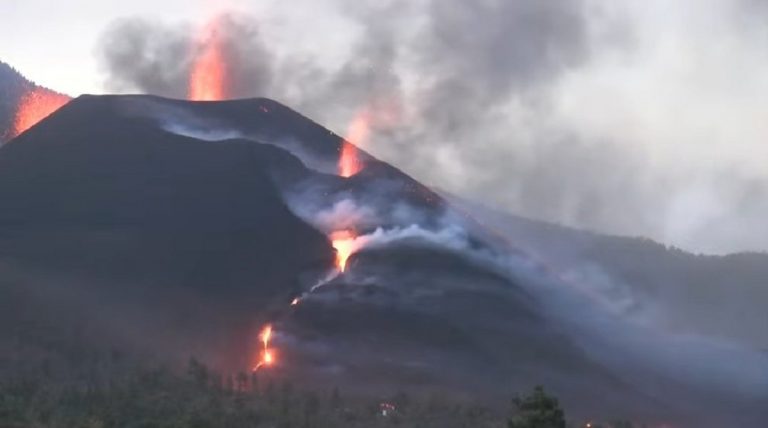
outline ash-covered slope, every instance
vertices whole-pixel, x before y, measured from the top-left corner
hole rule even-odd
[[[0,215],[0,223],[11,254],[26,262],[51,268],[133,280],[182,282],[199,287],[238,287],[257,278],[283,277],[285,272],[313,263],[329,263],[327,242],[323,236],[291,214],[267,176],[265,164],[278,168],[294,160],[275,147],[234,140],[218,144],[211,144],[164,132],[143,119],[122,117],[117,110],[120,99],[107,97],[82,97],[0,150],[0,194],[3,200],[12,202]],[[305,248],[299,255],[292,253],[298,244]]]
[[[76,100],[0,149],[0,199],[8,202],[0,214],[0,262],[6,283],[4,322],[18,326],[32,320],[29,313],[55,313],[52,329],[70,318],[88,326],[83,342],[106,341],[171,357],[197,355],[233,371],[251,368],[259,353],[258,328],[271,322],[279,364],[261,369],[265,375],[324,385],[338,385],[370,394],[400,390],[436,391],[506,400],[511,393],[542,382],[562,398],[572,414],[633,417],[648,420],[675,420],[711,423],[761,417],[764,360],[741,350],[685,341],[621,323],[541,265],[453,209],[441,197],[393,167],[360,151],[362,171],[346,179],[335,172],[343,142],[338,136],[274,101],[259,99],[212,103],[193,103],[142,96],[86,96]],[[341,230],[355,235],[343,244],[352,249],[344,273],[334,267],[333,235]],[[735,366],[721,370],[716,364],[723,356]],[[704,403],[719,402],[721,407],[700,412]],[[15,339],[30,340],[20,329]]]
[[[265,171],[265,165],[278,167],[296,160],[274,147],[241,141],[212,144],[164,132],[144,119],[120,115],[118,97],[81,97],[0,149],[0,200],[5,201],[0,214],[0,255],[5,269],[27,287],[40,287],[43,301],[54,287],[71,287],[58,306],[69,305],[72,313],[93,313],[92,324],[118,324],[104,336],[127,335],[131,345],[149,348],[151,353],[194,352],[243,365],[248,344],[242,335],[250,331],[275,301],[294,295],[299,287],[297,273],[323,270],[332,264],[333,251],[325,237],[289,212]]]

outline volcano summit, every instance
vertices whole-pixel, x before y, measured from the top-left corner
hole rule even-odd
[[[768,390],[768,357],[747,349],[668,333],[625,321],[602,309],[566,279],[489,230],[416,180],[361,150],[354,150],[359,171],[340,175],[339,162],[350,143],[275,101],[256,99],[216,102],[188,102],[148,96],[81,96],[0,149],[0,245],[3,276],[2,323],[17,326],[0,338],[6,344],[23,339],[23,351],[9,358],[4,368],[53,357],[66,360],[71,345],[128,349],[147,358],[174,362],[194,355],[227,372],[248,371],[310,385],[339,385],[364,395],[403,390],[506,400],[510,392],[545,383],[577,415],[604,414],[712,426],[741,421],[745,427],[764,417]]]

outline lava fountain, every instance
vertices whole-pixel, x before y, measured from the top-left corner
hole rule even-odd
[[[195,101],[217,101],[229,98],[229,86],[227,64],[224,52],[224,40],[222,34],[221,19],[216,18],[203,28],[195,43],[194,58],[188,84],[188,99]]]
[[[261,331],[259,336],[262,343],[262,348],[258,362],[253,369],[253,371],[256,371],[263,366],[270,366],[274,364],[275,360],[275,356],[273,351],[270,347],[270,342],[272,334],[272,324],[267,324]]]
[[[335,260],[336,268],[341,272],[345,272],[348,259],[355,252],[357,245],[356,238],[357,238],[356,234],[351,230],[342,230],[331,233],[331,239],[332,245],[336,252],[336,262]]]
[[[34,88],[29,90],[20,98],[16,111],[14,120],[12,137],[16,137],[30,128],[51,114],[70,101],[70,97],[42,88]]]
[[[357,146],[364,144],[368,139],[370,133],[371,117],[370,110],[366,108],[359,111],[353,119],[348,128],[346,136],[342,144],[338,167],[338,174],[343,177],[348,178],[358,173],[362,169]]]

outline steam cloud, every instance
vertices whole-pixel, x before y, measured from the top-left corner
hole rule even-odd
[[[610,121],[615,116],[603,106],[616,104],[603,92],[594,92],[594,105],[568,106],[569,96],[588,87],[590,70],[615,58],[629,58],[641,49],[642,29],[627,19],[628,11],[606,2],[587,1],[487,0],[476,2],[458,0],[390,1],[367,5],[341,0],[328,0],[328,13],[335,11],[351,26],[338,32],[352,33],[347,51],[307,53],[288,43],[273,40],[259,25],[268,21],[235,14],[225,18],[225,48],[233,74],[232,90],[238,97],[267,96],[281,101],[342,132],[357,110],[371,110],[374,135],[367,149],[428,183],[534,218],[614,233],[647,236],[698,251],[719,252],[768,249],[768,238],[752,232],[762,227],[768,211],[766,179],[732,159],[715,166],[695,163],[659,165],[644,147],[662,142],[638,140],[622,123],[594,124],[580,118]],[[100,52],[110,90],[137,91],[184,98],[195,30],[192,26],[172,25],[133,19],[116,22],[103,37]],[[744,1],[738,7],[753,10],[750,2]],[[390,121],[393,110],[399,120]]]

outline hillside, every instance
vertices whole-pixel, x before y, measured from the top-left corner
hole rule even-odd
[[[117,352],[178,367],[193,356],[228,374],[249,371],[306,386],[337,385],[360,396],[381,396],[403,389],[419,394],[437,393],[501,404],[512,394],[542,383],[559,396],[577,418],[593,415],[692,422],[704,426],[763,417],[768,360],[748,349],[724,347],[716,341],[683,339],[661,329],[638,326],[585,293],[589,280],[566,278],[526,253],[526,245],[497,237],[479,222],[396,168],[359,151],[360,172],[345,179],[335,171],[345,141],[309,119],[270,99],[254,99],[220,102],[189,102],[146,96],[82,96],[0,148],[0,199],[11,202],[0,212],[3,324],[15,326],[0,338],[6,376],[53,365],[60,376],[81,372],[90,355]],[[715,400],[722,406],[702,412],[702,406]],[[680,371],[694,354],[697,363]],[[719,365],[725,354],[734,366]],[[346,268],[337,258],[347,251]],[[264,325],[269,325],[270,338],[263,339]]]
[[[0,142],[7,140],[10,136],[10,131],[12,128],[17,103],[24,91],[25,86],[30,84],[22,75],[9,65],[0,61]]]
[[[667,329],[683,333],[715,336],[760,349],[768,349],[768,313],[764,309],[763,302],[768,301],[768,254],[754,253],[743,253],[720,256],[692,254],[677,248],[662,245],[647,239],[604,235],[587,231],[578,230],[503,213],[450,195],[450,200],[470,212],[481,223],[525,250],[565,276],[594,286],[593,291],[604,298],[604,303],[631,316],[661,324]]]

